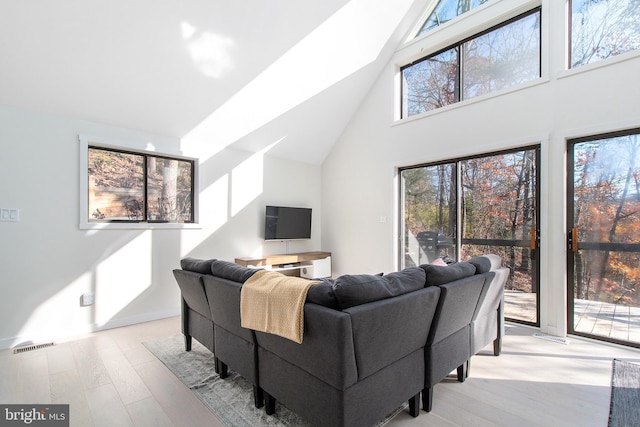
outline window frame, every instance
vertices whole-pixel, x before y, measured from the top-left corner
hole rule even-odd
[[[490,3],[490,0],[485,1],[485,3],[476,6],[460,14],[458,14],[446,22],[438,25],[427,30],[423,32],[422,31],[430,18],[443,0],[432,2],[420,21],[420,23],[412,33],[410,39],[414,39],[426,36],[426,35],[435,30],[443,26],[456,21],[462,16],[469,13]]]
[[[199,189],[199,172],[198,168],[199,162],[197,158],[164,152],[160,152],[128,146],[125,142],[110,140],[105,138],[79,135],[80,149],[80,179],[79,228],[86,230],[111,229],[199,229],[199,205],[198,201]],[[90,217],[89,208],[88,156],[90,147],[109,151],[142,156],[144,165],[145,182],[144,187],[144,196],[145,200],[144,219],[138,220],[94,220]],[[149,157],[191,162],[192,168],[191,172],[192,184],[192,222],[185,222],[147,221],[148,204],[147,199],[147,162]],[[152,147],[151,143],[146,146]]]
[[[538,5],[476,33],[452,43],[429,54],[420,57],[399,67],[398,73],[399,79],[399,120],[402,121],[437,111],[450,106],[460,104],[461,102],[470,101],[499,93],[503,91],[512,91],[535,83],[543,78],[543,21],[542,6]],[[462,46],[466,43],[480,37],[532,15],[538,13],[540,22],[539,30],[538,75],[537,79],[517,84],[511,87],[502,89],[466,99],[462,98],[463,69]],[[458,51],[457,81],[456,84],[458,91],[455,95],[456,101],[450,104],[421,113],[413,115],[405,115],[405,91],[403,77],[404,70],[415,65],[428,60],[449,50],[454,50]]]
[[[573,65],[573,37],[574,33],[573,24],[573,4],[574,0],[567,0],[566,11],[567,39],[567,48],[565,62],[566,70],[575,72],[582,71],[587,71],[593,68],[597,68],[621,61],[627,60],[629,58],[640,56],[640,49],[630,49],[618,54],[615,54],[595,61],[589,62],[583,64]]]

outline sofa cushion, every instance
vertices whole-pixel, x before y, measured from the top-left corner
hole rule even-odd
[[[318,283],[311,286],[307,292],[306,301],[312,303],[335,309],[339,309],[339,308],[335,294],[333,290],[333,279],[327,278],[322,278],[320,279],[312,279],[315,281],[319,281],[322,283]]]
[[[472,258],[467,261],[468,262],[476,267],[476,274],[482,274],[491,271],[491,260],[484,256],[479,256]]]
[[[398,272],[394,272],[383,276],[363,274],[359,275],[344,275],[337,278],[333,285],[333,290],[335,294],[339,308],[343,309],[367,303],[400,295],[420,289],[424,287],[425,279],[425,273],[421,268],[415,267],[410,267]]]
[[[211,265],[214,259],[204,260],[198,259],[191,257],[186,257],[180,261],[181,268],[184,270],[190,271],[202,274],[210,274],[211,270]]]
[[[459,262],[445,266],[441,266],[428,264],[424,264],[420,266],[426,273],[426,286],[435,286],[440,285],[471,276],[475,275],[476,268],[474,265],[467,262]]]
[[[210,273],[215,276],[241,283],[243,283],[255,273],[259,269],[253,269],[241,266],[237,264],[226,261],[218,260],[214,260],[211,264]]]

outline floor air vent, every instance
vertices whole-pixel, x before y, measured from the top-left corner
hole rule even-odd
[[[22,347],[14,348],[13,353],[15,354],[22,353],[39,349],[53,346],[56,344],[52,342],[40,344],[35,345],[31,345]]]
[[[533,337],[539,338],[558,343],[566,345],[568,345],[571,341],[565,338],[537,333],[533,333]]]

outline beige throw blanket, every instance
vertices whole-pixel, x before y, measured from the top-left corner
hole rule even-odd
[[[241,290],[240,308],[241,316],[241,326],[246,328],[278,335],[298,343],[302,343],[304,324],[304,305],[309,287],[319,282],[298,277],[286,276],[278,272],[266,270],[260,270],[245,282]]]

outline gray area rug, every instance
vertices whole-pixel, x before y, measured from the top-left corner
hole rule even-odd
[[[166,365],[168,369],[188,387],[214,414],[227,427],[285,426],[306,427],[309,423],[276,401],[276,413],[272,416],[266,415],[264,408],[256,409],[253,403],[252,385],[233,371],[229,369],[229,375],[226,379],[222,379],[214,372],[214,358],[211,352],[194,339],[191,352],[184,351],[184,338],[181,334],[143,343],[147,349]],[[407,406],[407,403],[388,416],[378,426],[384,425]]]
[[[636,426],[640,425],[640,365],[621,360],[615,359],[613,361],[611,385],[611,397],[608,427],[621,427]]]

